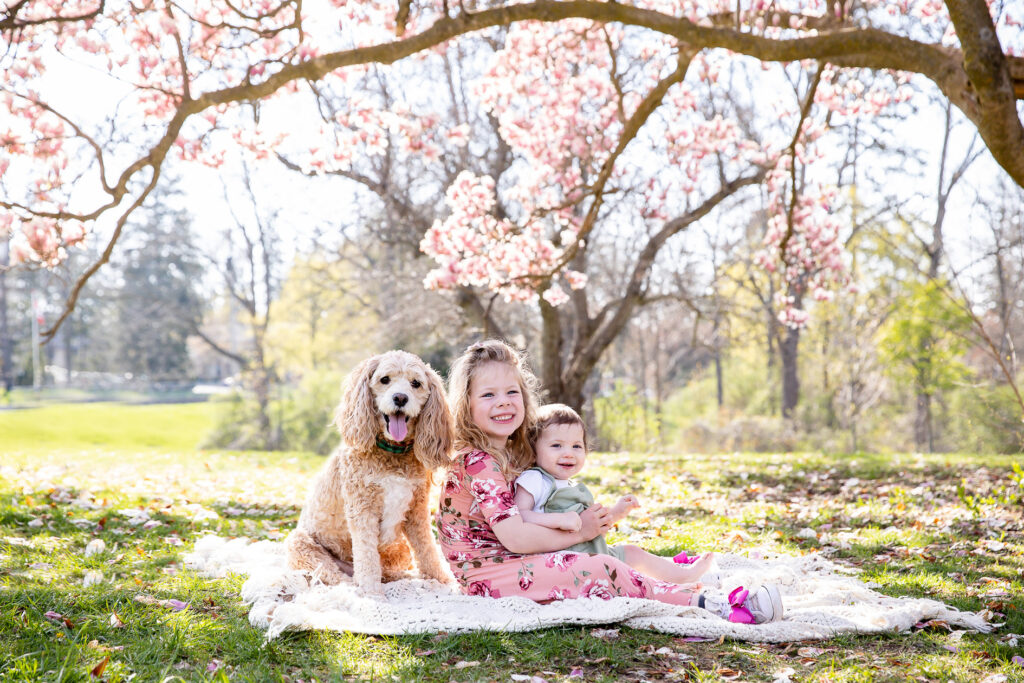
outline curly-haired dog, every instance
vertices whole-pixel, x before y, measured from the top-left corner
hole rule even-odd
[[[367,592],[381,593],[381,581],[395,580],[412,567],[412,554],[421,575],[447,582],[451,580],[432,535],[428,506],[431,471],[449,463],[454,425],[439,376],[417,356],[403,351],[391,351],[365,360],[347,376],[334,421],[343,439],[314,481],[296,528],[286,539],[288,565],[294,569],[309,571],[326,583],[337,584],[345,574],[351,574],[355,583]]]

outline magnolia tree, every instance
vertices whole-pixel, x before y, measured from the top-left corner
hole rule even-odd
[[[350,133],[319,138],[314,152],[307,126],[272,125],[272,112],[312,102],[319,88],[363,77],[369,66],[437,52],[461,36],[493,27],[509,27],[499,58],[474,87],[517,159],[505,180],[468,173],[457,177],[446,195],[452,215],[429,231],[422,246],[440,264],[429,285],[487,287],[513,299],[538,299],[544,317],[561,307],[587,304],[579,295],[596,243],[598,226],[624,220],[620,242],[639,246],[624,283],[637,302],[652,294],[649,284],[661,246],[685,226],[710,214],[743,186],[776,177],[775,221],[767,239],[796,289],[786,322],[801,324],[797,295],[824,290],[836,281],[828,188],[792,170],[811,161],[814,137],[827,109],[843,115],[868,114],[891,99],[897,87],[859,93],[849,69],[896,70],[929,78],[975,125],[994,158],[1018,184],[1024,185],[1024,134],[1016,99],[1024,94],[1019,7],[1007,3],[970,0],[885,2],[860,0],[689,0],[616,3],[582,0],[511,3],[373,2],[247,0],[242,2],[94,1],[19,0],[7,3],[0,20],[4,36],[0,171],[4,172],[0,232],[11,236],[12,259],[53,265],[97,225],[104,225],[105,250],[79,280],[79,288],[109,257],[129,217],[159,182],[163,165],[173,158],[217,166],[233,146],[262,157],[285,147],[310,151],[310,163],[351,163],[359,144],[374,144],[375,117],[357,105],[334,116]],[[761,61],[771,75],[806,73],[800,101],[764,107],[753,97],[746,118],[717,100],[716,79],[745,57]],[[110,77],[119,87],[100,121],[78,102],[66,100],[52,71],[74,64]],[[390,111],[412,150],[439,134],[427,122]],[[594,330],[611,329],[632,308],[601,306],[581,318]],[[656,150],[670,166],[653,169],[629,158],[643,148]],[[584,365],[601,352],[596,336],[573,356]],[[455,127],[441,134],[465,137],[467,129]],[[773,124],[749,125],[760,116]],[[699,91],[713,100],[692,101]]]

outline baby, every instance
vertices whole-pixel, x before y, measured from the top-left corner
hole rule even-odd
[[[573,483],[570,478],[582,471],[587,455],[587,439],[583,419],[571,408],[561,404],[548,404],[538,409],[536,424],[529,436],[536,455],[536,466],[525,471],[516,479],[514,497],[524,521],[551,528],[577,532],[582,524],[579,513],[594,504],[594,498],[585,485]],[[647,552],[635,545],[608,546],[602,535],[590,541],[571,546],[568,551],[611,555],[650,577],[671,583],[684,584],[697,582],[709,569],[713,561],[713,552],[702,555],[694,561],[680,560],[683,564]],[[610,509],[613,523],[623,519],[631,510],[640,506],[638,499],[631,494],[622,497]]]

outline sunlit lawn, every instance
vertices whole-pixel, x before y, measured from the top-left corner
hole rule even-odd
[[[939,623],[898,635],[845,637],[829,641],[771,646],[744,642],[694,643],[667,635],[621,628],[616,638],[597,638],[590,628],[561,628],[523,634],[436,635],[382,638],[325,632],[288,633],[269,643],[250,625],[237,593],[243,579],[207,580],[182,569],[181,558],[199,534],[281,539],[294,524],[307,483],[323,459],[304,453],[197,452],[192,450],[211,421],[210,405],[128,406],[91,404],[0,412],[0,681],[320,680],[579,680],[821,680],[1024,681],[1024,667],[1012,660],[1024,653],[1007,635],[1024,632],[1022,488],[1011,466],[1022,458],[967,456],[824,456],[816,454],[741,454],[709,456],[595,455],[588,466],[587,484],[609,496],[633,489],[646,504],[611,539],[629,538],[665,555],[683,549],[737,551],[759,546],[792,553],[824,552],[840,563],[860,569],[888,594],[932,597],[967,610],[989,609],[1007,624],[993,635],[967,634],[959,640]],[[106,550],[87,556],[84,548],[97,538]]]

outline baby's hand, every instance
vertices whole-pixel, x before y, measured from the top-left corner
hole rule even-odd
[[[631,493],[619,499],[618,505],[627,510],[638,508],[640,507],[640,503],[637,497]]]
[[[579,514],[572,511],[564,512],[558,528],[571,532],[578,532],[582,527],[582,520]]]

